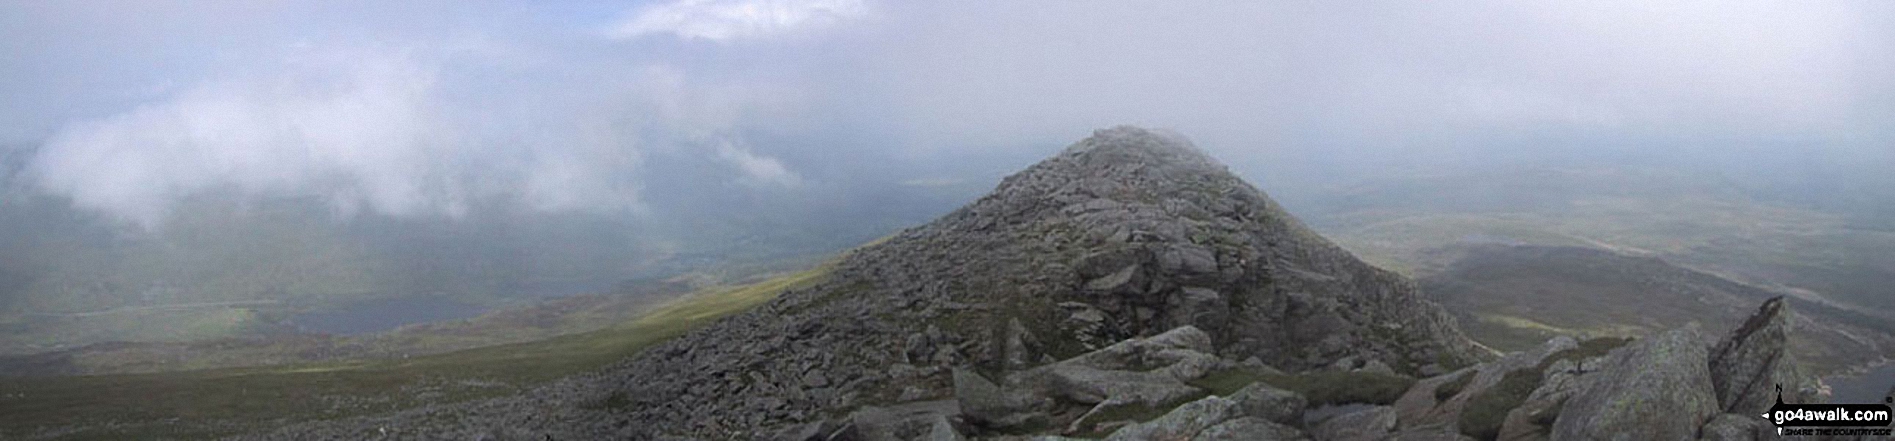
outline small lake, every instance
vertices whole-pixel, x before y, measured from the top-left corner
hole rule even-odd
[[[1861,375],[1826,377],[1823,382],[1830,387],[1833,394],[1830,401],[1834,403],[1882,403],[1886,393],[1895,385],[1895,364],[1886,364],[1870,370]]]
[[[343,305],[339,307],[297,314],[290,319],[291,323],[304,332],[349,335],[389,331],[404,325],[468,318],[482,314],[487,309],[477,305],[458,301],[451,298],[435,296],[431,297],[410,297],[370,300]]]

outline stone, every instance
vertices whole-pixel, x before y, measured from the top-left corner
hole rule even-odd
[[[1028,368],[1037,358],[1033,348],[1038,345],[1037,339],[1032,335],[1017,318],[1009,318],[1006,333],[1006,338],[1004,359],[1008,370],[1018,370]]]
[[[1578,343],[1570,337],[1560,336],[1549,340],[1533,350],[1511,353],[1497,360],[1483,363],[1455,372],[1420,380],[1399,398],[1393,405],[1397,411],[1404,427],[1439,426],[1455,426],[1469,400],[1499,384],[1507,372],[1536,366],[1548,356],[1559,351],[1576,347]],[[1436,389],[1464,375],[1472,376],[1458,392],[1444,400],[1437,398]]]
[[[1586,375],[1572,396],[1566,400],[1552,429],[1551,438],[1557,440],[1601,439],[1652,440],[1686,440],[1695,438],[1697,429],[1719,412],[1719,404],[1713,392],[1708,369],[1708,350],[1696,325],[1691,325],[1630,343],[1609,355],[1598,373]]]
[[[1318,423],[1310,430],[1315,439],[1341,441],[1372,441],[1382,439],[1395,429],[1397,424],[1397,414],[1393,408],[1388,406],[1372,406],[1364,409],[1333,416]]]
[[[1310,439],[1302,431],[1290,426],[1255,417],[1239,417],[1218,424],[1202,431],[1189,440],[1194,441],[1289,441]]]
[[[1229,316],[1229,302],[1217,291],[1209,288],[1187,287],[1168,299],[1168,312],[1170,324],[1181,326],[1188,325],[1202,329],[1222,329]]]
[[[990,427],[1001,428],[1021,426],[1045,418],[1044,414],[1035,410],[1031,402],[1006,392],[997,385],[971,370],[964,368],[956,368],[951,372],[956,401],[960,407],[961,413],[975,423]]]
[[[1188,440],[1205,430],[1239,415],[1235,403],[1227,399],[1212,396],[1187,403],[1151,421],[1127,426],[1112,433],[1105,440],[1109,441],[1180,440]]]
[[[1780,385],[1790,394],[1785,399],[1800,402],[1796,393],[1804,388],[1805,377],[1800,374],[1787,345],[1793,314],[1785,298],[1777,297],[1768,300],[1740,326],[1732,331],[1711,350],[1709,357],[1709,370],[1711,382],[1722,411],[1744,415],[1761,414],[1776,403],[1776,386]]]
[[[1139,265],[1134,264],[1126,266],[1119,270],[1104,276],[1088,281],[1085,285],[1085,290],[1103,293],[1117,293],[1138,289],[1133,286],[1140,269]]]
[[[1540,385],[1526,397],[1518,407],[1509,411],[1502,424],[1497,439],[1501,441],[1538,441],[1547,439],[1550,431],[1550,423],[1554,420],[1564,403],[1570,396],[1577,382],[1576,373],[1576,364],[1567,360],[1560,360],[1548,366],[1543,375]]]
[[[801,424],[793,425],[783,428],[769,439],[776,441],[824,441],[829,433],[833,430],[828,421],[817,421]]]
[[[1047,374],[1050,378],[1049,387],[1041,388],[1047,395],[1079,403],[1099,403],[1111,399],[1128,403],[1134,403],[1156,408],[1169,407],[1203,394],[1202,390],[1184,383],[1168,375],[1151,372],[1120,370],[1103,370],[1081,365],[1066,365],[1056,364]]]
[[[1702,427],[1699,439],[1709,441],[1750,441],[1764,439],[1776,439],[1774,430],[1775,426],[1760,417],[1761,413],[1754,415],[1747,415],[1731,413],[1723,413],[1714,417]]]
[[[956,430],[950,422],[943,416],[936,416],[930,426],[929,431],[924,441],[964,441],[967,439]]]
[[[1275,388],[1259,382],[1245,386],[1227,397],[1233,401],[1244,416],[1253,417],[1280,424],[1301,424],[1308,402],[1306,398],[1295,392]]]

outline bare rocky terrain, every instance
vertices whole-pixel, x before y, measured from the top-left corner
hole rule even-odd
[[[1794,315],[1787,302],[1771,299],[1728,335],[1691,325],[1639,339],[1558,337],[1530,350],[1501,354],[1470,341],[1441,307],[1422,298],[1414,281],[1362,262],[1305,227],[1273,201],[1175,134],[1123,127],[1099,131],[1057,155],[1005,179],[993,193],[937,220],[846,254],[819,282],[785,292],[770,302],[687,333],[595,373],[571,377],[513,396],[287,426],[246,439],[673,439],[910,440],[1102,438],[1115,440],[1420,439],[1752,439],[1767,428],[1755,415],[1762,384],[1783,384],[1790,400],[1820,400],[1820,387],[1799,369],[1786,344]]]

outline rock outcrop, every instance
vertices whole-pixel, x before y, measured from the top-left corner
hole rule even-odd
[[[1775,404],[1777,386],[1790,393],[1789,399],[1798,399],[1796,393],[1805,389],[1805,379],[1789,354],[1788,341],[1791,330],[1792,313],[1786,298],[1778,297],[1767,301],[1739,327],[1733,330],[1711,350],[1709,364],[1712,386],[1723,412],[1754,416],[1765,411]]]
[[[1721,410],[1714,394],[1707,365],[1708,353],[1703,336],[1696,326],[1688,326],[1640,340],[1614,352],[1598,373],[1585,376],[1575,391],[1562,408],[1552,429],[1552,440],[1695,440],[1699,428]]]
[[[1346,358],[1408,374],[1476,361],[1485,354],[1459,332],[1440,308],[1419,298],[1412,281],[1366,264],[1304,227],[1275,203],[1175,134],[1123,127],[1104,130],[1005,180],[990,194],[931,223],[850,252],[818,286],[788,292],[763,307],[683,336],[607,372],[603,391],[633,398],[630,407],[601,418],[661,433],[717,438],[763,428],[802,423],[865,404],[950,395],[956,387],[954,368],[978,370],[1006,391],[1043,390],[1035,381],[1050,383],[1058,393],[1035,393],[1034,397],[1093,406],[1169,406],[1202,391],[1182,386],[1181,378],[1201,375],[1211,361],[1255,358],[1290,371],[1324,367]],[[1188,326],[1199,331],[1181,346],[1116,361],[1121,348],[1088,355],[1090,351]],[[1099,368],[1102,362],[1146,364],[1145,370]],[[1012,427],[1034,421],[976,418],[984,423]],[[1048,407],[1004,398],[1000,409]],[[802,380],[810,371],[824,374],[822,387]],[[1077,357],[1082,360],[1048,365],[1045,360]]]

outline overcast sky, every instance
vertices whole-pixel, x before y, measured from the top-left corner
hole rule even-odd
[[[1254,181],[1309,184],[1329,176],[1493,163],[1646,160],[1733,165],[1786,161],[1818,168],[1895,166],[1895,1],[1294,2],[937,2],[854,0],[780,0],[613,2],[130,0],[0,2],[0,142],[40,146],[26,167],[30,184],[87,208],[146,225],[161,223],[178,198],[213,189],[260,197],[320,195],[342,213],[454,217],[496,197],[536,211],[650,211],[664,180],[680,175],[661,158],[702,158],[725,192],[823,192],[873,176],[915,186],[968,179],[951,161],[1044,156],[1100,127],[1126,123],[1177,129]]]

